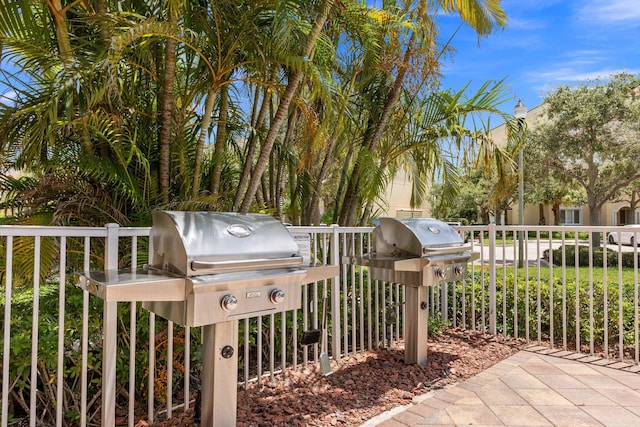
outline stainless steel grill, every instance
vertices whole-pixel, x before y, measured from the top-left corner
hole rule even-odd
[[[415,363],[425,367],[427,362],[428,287],[463,279],[466,273],[468,263],[478,258],[479,254],[473,253],[453,227],[441,221],[429,218],[381,218],[380,223],[373,231],[373,243],[374,251],[361,257],[349,257],[342,262],[367,266],[371,279],[380,280],[405,285],[406,305],[405,330],[405,364]]]
[[[284,226],[269,215],[201,212],[155,212],[150,238],[153,248],[150,269],[184,277],[185,298],[181,301],[148,301],[142,304],[147,309],[167,319],[185,326],[201,326],[300,308],[301,302],[300,284],[317,279],[307,277],[319,268],[301,266],[302,261],[297,244]]]
[[[143,307],[182,326],[203,326],[203,352],[201,420],[204,426],[235,426],[237,397],[237,360],[238,320],[301,308],[301,285],[335,276],[339,272],[337,266],[302,265],[303,258],[293,237],[281,223],[268,215],[206,212],[155,211],[153,215],[153,224],[150,236],[152,250],[149,267],[133,271],[86,272],[80,276],[79,286],[108,301],[142,301]]]

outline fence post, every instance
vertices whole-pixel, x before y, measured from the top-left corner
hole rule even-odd
[[[103,310],[103,349],[102,372],[102,417],[101,424],[104,426],[111,426],[115,425],[116,388],[116,356],[117,334],[117,302],[111,301],[104,301]],[[110,223],[105,226],[107,231],[105,242],[105,258],[104,267],[106,272],[115,272],[118,268],[118,246],[119,228],[118,224]]]
[[[10,343],[11,310],[12,296],[12,277],[13,255],[13,236],[9,235],[6,238],[5,255],[5,272],[4,276],[5,292],[5,305],[4,314],[3,337],[2,379],[1,410],[2,414],[1,416],[0,425],[4,427],[8,426],[8,411],[9,387],[10,383],[9,379]]]
[[[496,225],[492,223],[488,226],[489,242],[489,272],[490,276],[489,293],[489,330],[490,334],[497,334],[496,305]]]
[[[340,267],[337,274],[332,280],[331,303],[331,317],[332,351],[334,360],[339,361],[341,357],[340,329],[341,331],[340,321]],[[339,228],[339,224],[332,224],[331,255],[331,263],[334,265],[340,266],[340,249]]]

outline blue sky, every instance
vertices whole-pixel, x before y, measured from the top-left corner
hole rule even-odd
[[[506,77],[514,100],[504,105],[503,110],[510,113],[519,97],[530,108],[542,104],[544,95],[560,85],[575,85],[588,80],[604,78],[612,73],[625,72],[640,74],[640,0],[502,0],[502,6],[508,17],[507,28],[479,40],[472,30],[463,28],[457,33],[452,43],[456,50],[453,57],[447,59],[443,68],[443,88],[459,89],[469,82],[472,89],[489,80],[499,80]],[[451,36],[459,24],[459,18],[442,17],[440,30],[441,38],[445,39]]]

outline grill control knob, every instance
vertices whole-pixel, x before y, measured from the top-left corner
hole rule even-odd
[[[277,304],[282,303],[285,299],[285,294],[283,290],[279,289],[275,289],[271,291],[269,296],[272,303]]]
[[[446,274],[446,270],[443,268],[436,268],[434,272],[435,276],[438,278],[444,278]]]
[[[232,311],[236,309],[238,305],[238,301],[236,297],[232,295],[228,294],[222,298],[221,305],[224,310],[228,311]]]
[[[463,267],[459,265],[457,265],[453,267],[453,273],[456,275],[462,275],[463,271]]]

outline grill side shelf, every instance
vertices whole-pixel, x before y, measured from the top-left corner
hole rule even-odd
[[[140,301],[181,301],[185,299],[185,279],[145,269],[133,270],[86,271],[82,273],[77,273],[76,285],[86,291],[107,301],[127,302]]]

